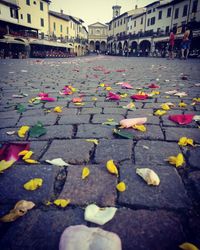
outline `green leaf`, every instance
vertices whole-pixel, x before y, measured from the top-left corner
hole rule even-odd
[[[32,138],[37,138],[47,133],[47,129],[45,128],[44,127],[42,123],[40,122],[37,123],[37,124],[32,127],[31,128],[29,131],[29,136]]]
[[[18,104],[16,108],[16,109],[18,113],[22,113],[26,111],[26,107],[24,105],[20,104]]]
[[[133,139],[134,138],[133,134],[132,134],[129,132],[123,130],[115,129],[114,128],[113,133],[124,138],[129,139]]]

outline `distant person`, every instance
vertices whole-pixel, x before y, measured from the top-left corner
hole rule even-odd
[[[187,59],[189,54],[190,46],[191,44],[192,34],[189,28],[190,27],[186,27],[185,34],[184,32],[183,39],[181,45],[181,59]]]
[[[174,51],[175,37],[173,30],[171,28],[170,32],[169,41],[169,49],[168,47],[169,55],[169,59],[174,59]]]

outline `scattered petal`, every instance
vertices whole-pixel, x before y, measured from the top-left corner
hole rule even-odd
[[[28,151],[24,156],[22,159],[25,160],[30,159],[33,154],[33,151]]]
[[[118,183],[116,187],[119,192],[124,192],[126,190],[126,186],[124,182],[119,182],[121,183]]]
[[[0,173],[1,173],[12,166],[14,164],[15,160],[5,161],[6,160],[1,160],[0,163]]]
[[[11,135],[13,135],[17,132],[13,131],[7,131],[6,134]]]
[[[136,173],[140,176],[146,181],[148,185],[152,185],[157,186],[160,184],[160,180],[157,174],[152,170],[148,168],[137,168],[136,171]]]
[[[194,143],[192,139],[185,137],[181,137],[179,140],[178,145],[183,146],[185,146],[189,145],[194,146]]]
[[[108,162],[107,160],[106,167],[109,172],[118,176],[118,170],[116,166],[115,165],[113,160],[109,160]]]
[[[132,94],[131,99],[138,100],[144,100],[148,98],[148,95],[146,94],[135,94],[137,95],[133,95]]]
[[[193,120],[197,122],[198,121],[200,121],[200,115],[195,115],[193,118]]]
[[[195,245],[191,243],[186,242],[184,243],[180,245],[179,244],[179,248],[186,250],[199,250]]]
[[[100,142],[96,139],[86,139],[87,142],[90,142],[95,144],[96,145],[100,144],[98,143]]]
[[[175,93],[174,95],[180,97],[181,98],[186,96],[188,95],[184,92],[177,92],[179,93]]]
[[[158,111],[154,112],[154,115],[159,116],[165,115],[167,112],[164,110],[156,110]]]
[[[170,110],[170,108],[168,104],[165,103],[161,105],[161,108],[166,111]]]
[[[55,205],[63,208],[67,206],[68,204],[69,206],[70,200],[70,199],[65,200],[67,199],[58,199],[53,202]]]
[[[12,222],[16,220],[18,218],[26,214],[28,210],[30,210],[36,205],[33,202],[24,200],[20,200],[22,201],[17,202],[14,208],[15,209],[10,210],[9,214],[6,215],[1,218],[0,219],[1,222]]]
[[[112,92],[109,92],[107,98],[107,99],[112,100],[120,100],[121,99],[120,95],[117,94]]]
[[[185,115],[181,114],[177,114],[179,115],[171,115],[167,118],[170,120],[181,125],[191,124],[189,123],[191,123],[194,116],[193,114],[183,114]]]
[[[135,125],[142,125],[147,122],[147,118],[145,117],[141,118],[138,118],[124,119],[120,121],[120,125],[124,128],[129,128]]]
[[[135,109],[135,104],[132,102],[127,105],[125,106],[122,106],[122,108],[130,110],[135,110],[136,108]]]
[[[72,99],[72,102],[75,103],[80,103],[84,100],[82,99],[84,98],[76,97]]]
[[[57,166],[61,167],[64,166],[71,166],[69,164],[65,162],[62,158],[55,158],[57,159],[50,160],[46,160],[47,163]]]
[[[28,150],[24,150],[20,152],[19,152],[18,156],[22,156],[26,155],[29,151]]]
[[[22,126],[18,131],[18,135],[20,138],[24,138],[27,132],[29,131],[30,127],[28,126]]]
[[[82,179],[86,179],[89,175],[90,173],[90,169],[88,167],[84,167],[82,171]]]
[[[61,113],[62,111],[62,107],[58,106],[54,108],[54,112]]]
[[[25,159],[24,161],[27,163],[31,164],[35,164],[40,163],[38,161],[31,159]]]
[[[146,132],[147,129],[146,128],[144,125],[134,125],[133,128],[137,130],[142,132]]]
[[[177,105],[182,108],[187,107],[187,104],[183,102],[181,102]]]
[[[103,225],[109,221],[113,218],[117,210],[117,208],[113,207],[107,207],[101,208],[94,204],[91,204],[87,206],[85,210],[84,217],[85,220],[90,222],[95,223],[99,225]]]
[[[35,178],[33,179],[32,179],[26,183],[25,182],[24,187],[26,190],[30,190],[32,191],[37,189],[42,186],[43,183],[43,179],[39,178]]]
[[[177,168],[183,166],[183,165],[185,162],[184,157],[182,153],[180,153],[176,156],[172,156],[168,157],[167,161],[169,161],[169,163],[176,166]]]

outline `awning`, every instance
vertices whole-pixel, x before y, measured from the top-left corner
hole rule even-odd
[[[0,43],[14,44],[18,44],[23,45],[25,46],[26,44],[24,42],[17,40],[12,39],[8,39],[4,38],[5,39],[0,39]]]
[[[34,40],[30,42],[30,45],[37,45],[35,44],[39,45],[50,46],[56,47],[69,48],[73,48],[73,45],[69,43],[62,43],[50,41],[44,40]]]

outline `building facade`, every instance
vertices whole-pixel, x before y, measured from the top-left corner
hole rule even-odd
[[[108,30],[108,26],[99,22],[97,22],[88,26],[88,38],[89,48],[90,52],[99,51],[103,53],[105,53],[107,49],[107,42]]]
[[[144,55],[153,54],[158,49],[162,49],[166,44],[169,39],[169,31],[172,29],[176,35],[177,47],[180,45],[186,26],[189,25],[194,34],[192,45],[200,49],[199,41],[200,31],[200,0],[163,0],[161,1],[156,1],[138,10],[137,6],[134,10],[126,12],[115,17],[109,22],[108,41],[108,48],[110,53],[122,55],[127,51],[131,54]],[[123,22],[123,17],[124,19],[124,25]]]

